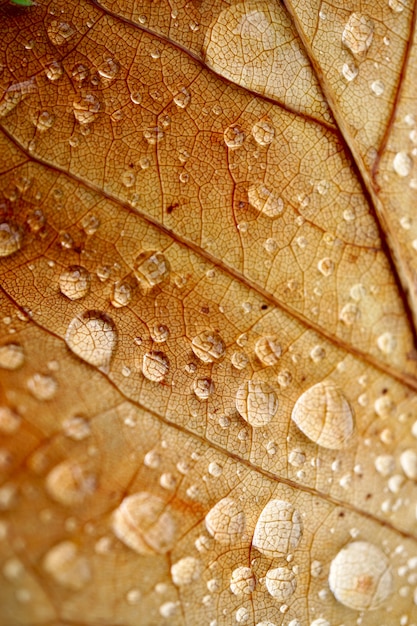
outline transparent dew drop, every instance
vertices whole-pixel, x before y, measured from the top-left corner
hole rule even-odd
[[[265,366],[273,366],[277,364],[282,353],[282,349],[278,339],[275,335],[260,337],[257,341],[255,345],[255,353],[261,363]]]
[[[61,274],[59,278],[59,286],[61,293],[72,301],[84,298],[89,293],[90,289],[91,277],[87,269],[82,266],[74,265],[69,267],[64,271]]]
[[[272,219],[276,218],[282,214],[284,209],[284,204],[282,198],[269,189],[265,184],[261,183],[254,185],[250,185],[248,192],[248,199],[251,206],[252,206],[261,213]]]
[[[395,350],[397,346],[397,342],[393,334],[387,331],[378,336],[377,341],[377,345],[379,349],[383,354],[388,355],[392,354]]]
[[[208,532],[215,540],[222,544],[227,545],[236,543],[241,539],[246,527],[246,516],[240,504],[232,498],[226,497],[217,502],[207,514],[205,518],[205,524]]]
[[[357,77],[358,73],[358,69],[356,65],[351,62],[347,62],[343,64],[342,69],[342,73],[347,82],[351,82],[352,81]]]
[[[133,104],[137,105],[141,104],[142,100],[142,96],[141,92],[137,91],[130,93],[130,97]]]
[[[66,22],[57,20],[53,20],[47,28],[47,33],[50,40],[53,45],[60,46],[70,41],[75,35],[76,31],[74,27],[71,23]]]
[[[98,98],[93,94],[83,94],[73,101],[73,113],[76,120],[81,126],[87,126],[94,122],[102,109],[102,106]]]
[[[319,271],[323,276],[328,277],[332,275],[334,271],[335,267],[335,265],[333,261],[328,257],[323,257],[325,258],[320,259],[317,266]]]
[[[0,257],[6,257],[16,252],[21,248],[23,240],[23,235],[21,229],[16,225],[12,223],[8,222],[4,222],[0,224]]]
[[[388,0],[388,4],[391,10],[395,13],[401,13],[404,9],[406,5],[406,0]]]
[[[25,358],[24,351],[21,345],[14,343],[10,343],[0,347],[0,368],[8,370],[15,370],[19,368],[23,365]]]
[[[48,81],[49,79],[52,83],[58,80],[62,77],[63,73],[63,67],[61,63],[57,61],[53,61],[46,69],[45,71]]]
[[[349,49],[352,54],[360,59],[365,57],[366,54],[372,43],[374,30],[374,25],[368,16],[358,13],[353,13],[351,14],[342,34],[342,43]]]
[[[120,71],[120,65],[117,60],[116,60],[108,56],[98,68],[98,74],[103,78],[109,81],[115,80]]]
[[[230,582],[230,590],[234,595],[239,596],[250,595],[255,589],[256,584],[256,580],[251,568],[243,566],[235,568],[232,572]]]
[[[147,143],[151,145],[155,145],[161,141],[164,138],[165,134],[163,130],[159,127],[155,127],[151,128],[148,128],[143,131],[143,136]]]
[[[128,547],[140,555],[159,554],[165,554],[174,547],[177,536],[177,527],[166,502],[159,497],[148,492],[138,492],[123,499],[120,505],[113,514],[112,523],[112,529],[117,538]]]
[[[169,337],[170,333],[169,329],[166,325],[160,324],[154,324],[150,330],[151,339],[157,343],[162,343],[166,342]]]
[[[101,369],[106,369],[109,365],[117,343],[117,331],[114,323],[112,319],[104,313],[99,311],[88,311],[85,313],[76,317],[70,322],[65,336],[65,340],[69,349],[80,358],[88,363]]]
[[[69,438],[75,441],[80,441],[85,439],[89,437],[91,433],[91,427],[90,422],[86,419],[82,417],[78,416],[73,416],[63,421],[62,427],[63,433]]]
[[[238,370],[242,370],[246,368],[249,362],[249,359],[246,354],[240,351],[236,351],[232,354],[231,358],[231,362],[234,368]]]
[[[226,351],[226,347],[220,335],[215,331],[207,329],[198,334],[192,339],[191,346],[194,353],[202,362],[207,363],[217,362],[224,358]]]
[[[89,472],[87,468],[70,459],[67,459],[56,466],[50,471],[46,478],[45,484],[46,490],[50,497],[58,503],[69,507],[81,505],[86,499],[94,493],[97,487],[97,480],[95,475]]]
[[[198,399],[203,401],[208,399],[214,392],[214,384],[212,380],[207,378],[199,378],[194,381],[193,386],[193,390]]]
[[[55,121],[55,115],[48,111],[42,111],[33,116],[32,120],[36,128],[40,132],[44,132],[50,129],[53,125]]]
[[[17,432],[21,424],[21,418],[19,414],[14,410],[9,407],[5,406],[0,406],[0,433],[3,435],[11,435]]]
[[[290,569],[283,567],[267,570],[265,580],[266,588],[270,595],[280,602],[285,602],[295,592],[297,585],[296,577]]]
[[[42,563],[44,571],[51,576],[54,581],[66,589],[73,591],[78,591],[84,588],[87,583],[91,581],[92,575],[91,568],[88,559],[80,553],[79,547],[71,541],[63,541],[50,549],[46,554]]]
[[[119,281],[114,284],[112,292],[111,300],[111,304],[116,308],[122,308],[129,305],[133,297],[134,289],[130,283],[126,281]]]
[[[329,576],[329,586],[336,599],[345,606],[358,611],[374,610],[380,607],[393,591],[393,577],[388,559],[379,547],[366,541],[357,541],[349,544],[341,550],[331,562]]]
[[[396,174],[401,177],[407,177],[411,172],[413,164],[412,158],[404,151],[399,151],[395,156],[393,160],[393,168]]]
[[[139,254],[135,261],[134,268],[134,274],[140,286],[146,291],[147,291],[168,280],[170,275],[170,264],[161,252],[152,250]]]
[[[316,384],[303,393],[297,401],[293,409],[291,418],[300,430],[313,442],[327,449],[342,449],[347,445],[354,432],[355,425],[353,411],[349,403],[340,389],[328,381],[324,381]]]
[[[146,352],[143,357],[142,370],[143,375],[149,380],[153,382],[162,382],[168,373],[169,372],[170,364],[167,356],[162,352],[156,351]]]
[[[190,556],[181,559],[171,566],[171,576],[174,584],[179,587],[188,585],[199,579],[202,571],[202,566],[200,560]]]
[[[183,86],[174,98],[174,102],[178,107],[183,109],[187,107],[187,106],[190,102],[191,98],[189,91],[185,88]]]
[[[283,500],[274,499],[268,502],[262,511],[256,524],[252,542],[252,546],[269,558],[284,557],[293,552],[298,546],[303,533],[303,525],[301,516],[291,503]]]
[[[339,319],[347,326],[351,326],[359,319],[360,313],[357,303],[350,302],[344,305],[339,314]]]
[[[27,383],[27,387],[33,397],[40,401],[47,401],[52,399],[56,394],[58,389],[58,385],[55,379],[51,376],[36,373],[28,379]]]
[[[242,146],[246,138],[246,135],[239,125],[233,125],[226,128],[224,132],[224,141],[227,147],[232,150],[236,149]]]
[[[412,480],[417,480],[417,452],[410,448],[403,451],[400,456],[400,461],[401,467],[406,477]]]
[[[237,411],[247,423],[256,428],[267,426],[278,411],[278,399],[274,391],[267,383],[259,381],[247,381],[237,389],[235,402]]]
[[[376,80],[371,83],[371,89],[374,94],[378,97],[382,95],[385,91],[385,87],[384,83],[380,80]]]
[[[257,122],[253,125],[252,130],[252,134],[255,140],[260,146],[264,147],[270,145],[274,139],[275,135],[275,128],[270,120],[265,119]]]

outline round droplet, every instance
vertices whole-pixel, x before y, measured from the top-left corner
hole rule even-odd
[[[52,127],[55,121],[55,115],[48,111],[43,111],[35,114],[32,118],[34,124],[38,131],[44,132]]]
[[[168,280],[170,273],[170,266],[164,255],[158,251],[147,251],[140,254],[136,259],[134,267],[134,274],[140,286],[146,291]]]
[[[132,285],[128,282],[124,281],[120,281],[115,283],[113,287],[113,291],[111,299],[111,304],[116,308],[121,308],[129,305],[132,299],[134,290]]]
[[[258,339],[255,345],[255,354],[264,366],[273,366],[277,364],[282,352],[282,349],[278,339],[275,335],[271,336],[265,336]]]
[[[87,558],[81,554],[77,545],[70,541],[63,541],[52,548],[47,552],[43,560],[43,570],[53,578],[55,582],[67,589],[74,591],[83,589],[87,583],[91,580],[92,575],[90,566]]]
[[[352,409],[341,390],[329,382],[325,381],[316,384],[303,393],[297,401],[292,412],[292,419],[300,430],[313,442],[325,448],[332,449],[340,449],[344,447],[352,436],[354,431],[354,418]]]
[[[232,544],[237,542],[241,539],[246,527],[246,516],[240,505],[233,498],[227,497],[220,500],[207,514],[205,518],[205,524],[208,531],[215,540],[222,544]]]
[[[384,93],[385,87],[384,83],[380,80],[376,80],[371,83],[371,89],[374,94],[379,97],[380,96]]]
[[[373,22],[365,15],[358,13],[352,13],[344,29],[342,36],[342,43],[351,51],[353,55],[359,58],[363,58],[366,54],[373,40],[374,26]]]
[[[27,388],[36,399],[40,401],[44,401],[51,400],[55,395],[58,389],[58,385],[56,381],[53,377],[36,373],[28,379],[27,384]]]
[[[262,183],[255,185],[250,185],[248,192],[248,199],[251,206],[252,206],[261,213],[272,219],[277,217],[283,213],[284,205],[282,198],[278,196],[275,192],[271,191],[267,186]]]
[[[405,475],[412,480],[417,480],[417,452],[412,449],[407,449],[401,453],[400,458],[400,463]]]
[[[170,365],[167,356],[163,352],[155,351],[144,353],[143,359],[142,370],[143,375],[149,380],[153,382],[162,382],[168,373]]]
[[[101,311],[88,311],[82,315],[75,317],[70,323],[67,330],[65,338],[67,345],[71,351],[83,360],[92,365],[102,369],[108,368],[117,342],[117,332],[113,320]]]
[[[303,526],[301,516],[297,510],[288,502],[281,500],[271,500],[265,507],[259,517],[255,529],[252,544],[258,550],[269,558],[282,557],[286,556],[297,548],[303,533]]]
[[[92,495],[96,489],[97,485],[97,480],[95,476],[84,467],[72,460],[68,459],[59,464],[52,469],[47,476],[45,484],[48,494],[57,502],[65,506],[76,506],[82,504],[88,496]]]
[[[74,36],[76,31],[72,24],[63,21],[53,20],[50,24],[47,29],[47,33],[51,43],[55,45],[60,46],[68,42]]]
[[[199,560],[193,557],[184,557],[171,566],[171,574],[173,582],[176,586],[183,586],[188,585],[197,580],[200,576],[202,570],[201,563]]]
[[[86,94],[77,98],[73,103],[73,112],[76,120],[81,126],[86,126],[94,122],[101,110],[101,103],[95,95],[91,94]]]
[[[124,498],[120,505],[113,514],[112,529],[115,535],[127,546],[139,554],[164,554],[172,549],[175,543],[177,532],[177,527],[165,501],[157,496],[147,492],[140,492]]]
[[[378,455],[375,460],[374,463],[376,471],[381,475],[385,477],[389,476],[394,473],[396,465],[394,457],[391,455]]]
[[[323,276],[328,277],[332,275],[334,271],[335,265],[333,261],[328,257],[319,260],[319,261],[317,266],[319,271],[320,271]]]
[[[164,131],[159,127],[153,127],[155,128],[150,128],[146,129],[143,131],[143,135],[146,141],[151,145],[155,145],[161,141],[164,137],[165,135]]]
[[[63,67],[61,63],[57,61],[53,61],[46,69],[45,72],[48,79],[52,82],[54,82],[58,80],[62,77],[63,73]]]
[[[120,64],[114,59],[108,56],[104,61],[98,68],[98,73],[101,77],[110,81],[114,80],[120,72]]]
[[[394,170],[398,176],[403,177],[407,177],[410,173],[412,169],[413,163],[412,159],[406,152],[402,151],[396,154],[393,160],[393,166]]]
[[[15,370],[19,368],[23,365],[25,358],[24,352],[22,346],[18,344],[14,343],[10,343],[0,347],[0,368],[11,370]]]
[[[59,285],[61,293],[71,300],[77,300],[86,296],[90,289],[91,278],[87,269],[81,266],[75,265],[70,267],[60,274],[59,281]]]
[[[205,363],[215,362],[221,360],[225,355],[226,351],[226,347],[220,335],[216,331],[208,330],[208,329],[201,332],[192,339],[191,347],[194,353],[199,359]]]
[[[380,351],[385,354],[388,355],[393,353],[397,345],[395,337],[390,332],[386,332],[382,334],[377,338],[377,345]]]
[[[190,94],[186,88],[182,88],[179,92],[174,98],[174,103],[180,108],[186,108],[189,103],[191,99],[191,95]]]
[[[338,601],[345,606],[358,611],[378,609],[393,592],[393,579],[389,561],[380,548],[366,541],[357,541],[349,544],[339,552],[331,562],[329,576],[329,587]]]
[[[234,125],[226,128],[224,132],[224,141],[226,145],[229,149],[236,149],[242,146],[245,140],[246,136],[244,132],[239,125]]]
[[[240,386],[236,393],[236,408],[238,412],[243,418],[247,422],[253,427],[258,428],[267,426],[275,415],[278,409],[278,399],[274,391],[268,384],[261,381],[247,381]]]
[[[166,342],[169,337],[170,333],[169,329],[166,325],[160,324],[155,324],[151,327],[150,332],[152,340],[158,343],[162,343]]]
[[[230,584],[230,589],[234,595],[238,596],[245,595],[250,595],[254,591],[256,584],[256,580],[254,575],[252,571],[249,567],[241,566],[233,570],[231,575]]]
[[[201,400],[206,400],[213,394],[214,390],[214,384],[211,379],[203,378],[199,378],[194,381],[193,385],[193,389],[196,396]]]
[[[19,428],[21,423],[21,419],[17,412],[6,406],[0,406],[0,433],[3,435],[10,435],[15,433]]]
[[[21,248],[23,236],[22,237],[22,232],[19,227],[11,223],[5,222],[0,225],[0,257],[6,257],[16,252]]]
[[[345,305],[344,305],[339,314],[339,319],[347,326],[351,326],[358,320],[360,313],[359,309],[357,304],[349,302]]]
[[[249,360],[246,354],[240,351],[236,351],[232,354],[231,359],[232,366],[239,370],[241,370],[245,369],[248,364]]]
[[[271,596],[282,602],[286,601],[295,591],[297,586],[297,582],[294,573],[286,567],[280,567],[269,570],[266,574],[265,581],[267,590]]]
[[[261,120],[255,123],[252,128],[252,134],[256,142],[263,147],[271,144],[274,139],[275,133],[274,127],[271,122],[265,119],[266,120]]]

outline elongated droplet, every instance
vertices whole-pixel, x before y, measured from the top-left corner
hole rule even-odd
[[[352,13],[344,29],[342,36],[342,43],[351,51],[353,55],[359,58],[363,58],[371,45],[373,39],[374,25],[370,18],[365,15],[358,13]]]
[[[65,338],[67,345],[72,352],[88,363],[102,369],[107,369],[110,363],[117,341],[117,332],[114,323],[109,316],[99,311],[88,311],[82,315],[74,318],[70,323],[67,330]]]

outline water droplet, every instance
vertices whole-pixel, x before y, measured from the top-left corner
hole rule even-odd
[[[406,449],[401,453],[400,458],[400,463],[406,477],[412,480],[417,480],[417,452],[412,449]]]
[[[397,344],[395,337],[390,332],[386,332],[382,334],[377,338],[377,345],[380,351],[384,354],[388,355],[393,353],[396,348]]]
[[[53,20],[47,28],[47,33],[51,43],[55,45],[60,46],[68,42],[75,34],[75,29],[71,23],[63,22],[64,21]]]
[[[240,386],[236,393],[236,408],[238,412],[243,418],[247,422],[253,427],[263,427],[267,425],[275,415],[278,409],[278,400],[276,395],[272,388],[266,383],[259,381],[247,381]]]
[[[171,574],[173,582],[176,586],[183,586],[188,585],[199,579],[202,570],[201,563],[199,560],[193,557],[184,557],[171,566]]]
[[[50,549],[46,554],[43,560],[43,568],[54,580],[58,584],[69,590],[76,591],[83,589],[87,583],[91,580],[92,575],[90,566],[87,558],[81,554],[77,545],[70,541],[63,541]]]
[[[214,384],[211,379],[203,378],[199,378],[194,381],[193,386],[193,390],[196,396],[201,400],[206,400],[213,394],[214,390]]]
[[[313,361],[314,363],[318,363],[322,361],[326,356],[326,351],[324,347],[320,345],[316,345],[311,349],[310,353],[310,357]]]
[[[146,454],[144,458],[144,465],[152,469],[157,469],[160,465],[161,461],[161,457],[159,453],[154,450],[152,450],[147,453]]]
[[[278,600],[278,601],[283,602],[289,598],[295,591],[297,586],[297,582],[294,574],[290,569],[283,567],[268,570],[266,574],[265,581],[266,587],[270,595]]]
[[[352,13],[344,29],[342,36],[342,43],[351,51],[353,55],[359,58],[363,58],[367,52],[372,43],[374,30],[374,25],[370,18],[365,15],[358,13]]]
[[[399,151],[395,156],[393,160],[393,168],[397,175],[401,177],[406,177],[410,174],[413,164],[412,158],[404,151]]]
[[[339,314],[339,318],[345,325],[350,326],[354,324],[357,320],[359,318],[360,312],[357,304],[349,302],[341,310]]]
[[[58,386],[56,381],[53,377],[36,373],[28,379],[27,384],[28,389],[36,399],[40,401],[44,401],[52,399],[55,395],[58,389]]]
[[[371,89],[374,94],[379,97],[380,96],[384,93],[385,87],[384,83],[380,80],[376,80],[371,83]]]
[[[55,121],[55,115],[48,111],[39,112],[32,117],[33,122],[38,131],[44,132],[52,127]]]
[[[94,122],[102,108],[100,101],[94,94],[83,94],[73,101],[73,113],[76,120],[81,126],[86,126]]]
[[[387,477],[394,473],[396,465],[394,457],[391,455],[378,455],[375,460],[374,463],[376,471],[382,476]]]
[[[69,267],[69,268],[60,274],[59,281],[59,285],[61,293],[71,300],[77,300],[86,296],[90,289],[91,277],[87,269],[81,266],[74,265]]]
[[[134,274],[139,284],[145,291],[145,292],[169,279],[170,273],[170,266],[164,255],[158,251],[146,251],[137,256],[134,266]]]
[[[18,344],[14,343],[10,343],[0,347],[0,368],[11,370],[15,370],[22,366],[24,362],[25,358],[24,352],[22,346]]]
[[[135,91],[130,94],[131,101],[136,105],[137,105],[141,104],[142,100],[142,96],[140,92],[139,91]]]
[[[191,347],[194,353],[199,359],[205,363],[209,363],[219,361],[225,356],[226,350],[225,344],[219,334],[215,331],[209,330],[208,329],[201,332],[192,339]]]
[[[222,465],[221,465],[215,461],[214,461],[210,463],[208,467],[208,471],[210,475],[217,478],[218,477],[223,474],[223,469]]]
[[[113,58],[110,57],[105,59],[103,63],[99,66],[98,70],[98,74],[103,78],[109,81],[111,81],[115,79],[120,71],[120,64]]]
[[[4,406],[0,406],[0,433],[3,435],[10,435],[15,433],[19,428],[21,423],[21,419],[17,412],[13,410],[9,407]]]
[[[83,503],[87,497],[96,491],[97,483],[96,477],[84,467],[72,460],[68,459],[55,466],[49,473],[46,478],[45,486],[47,491],[51,498],[62,505],[70,507],[79,505]]]
[[[237,351],[232,354],[231,359],[232,366],[239,370],[245,369],[245,367],[247,367],[249,360],[246,354],[242,352],[238,351]]]
[[[143,135],[145,139],[150,145],[154,145],[158,143],[164,138],[165,134],[163,130],[161,128],[157,127],[152,127],[154,128],[148,128],[143,131]]]
[[[109,366],[117,341],[117,333],[115,325],[111,318],[104,313],[99,311],[88,311],[83,314],[74,318],[70,323],[65,336],[65,340],[70,350],[80,358],[88,363],[101,369],[105,369]]]
[[[220,500],[207,514],[205,518],[205,524],[209,533],[217,541],[222,544],[232,544],[238,542],[241,538],[246,528],[246,517],[240,505],[233,498],[227,497]]]
[[[388,4],[391,9],[394,13],[401,13],[404,9],[406,5],[407,0],[388,0]]]
[[[0,257],[6,257],[16,252],[21,248],[22,244],[23,237],[21,229],[13,223],[4,222],[0,224]]]
[[[172,549],[176,541],[177,527],[166,502],[157,496],[147,492],[140,492],[124,498],[120,505],[113,514],[112,529],[115,535],[127,546],[140,555],[154,554],[164,554]]]
[[[345,79],[349,82],[353,81],[357,76],[358,74],[358,69],[356,65],[351,62],[347,62],[343,64],[342,69],[342,73]]]
[[[57,61],[53,61],[46,69],[45,71],[48,81],[49,79],[52,83],[58,80],[62,77],[63,73],[63,67],[61,63]]]
[[[234,595],[239,596],[246,595],[250,595],[254,591],[256,584],[256,580],[254,575],[252,571],[249,567],[241,566],[233,570],[231,575],[230,584],[230,589]]]
[[[252,134],[256,142],[260,145],[264,147],[272,143],[274,139],[275,135],[275,129],[270,120],[265,119],[257,122],[253,125],[252,130]]]
[[[121,181],[123,185],[127,188],[129,188],[133,187],[136,181],[136,177],[135,173],[129,170],[122,173],[121,177]]]
[[[277,217],[282,214],[284,207],[283,200],[272,191],[271,191],[262,183],[250,186],[248,192],[248,199],[251,206],[252,206],[261,213],[272,219]]]
[[[262,511],[258,519],[254,532],[252,544],[258,550],[269,558],[284,557],[293,552],[297,547],[301,539],[303,532],[303,526],[301,516],[297,510],[288,502],[281,500],[275,499],[268,502]]]
[[[169,371],[170,365],[168,358],[163,352],[155,351],[144,353],[143,359],[142,370],[143,375],[149,380],[153,382],[160,382],[164,380]]]
[[[150,330],[151,339],[157,343],[162,343],[166,342],[169,337],[170,333],[169,329],[166,325],[160,324],[154,324]]]
[[[292,419],[301,431],[313,442],[325,448],[332,449],[339,449],[344,448],[354,432],[354,418],[352,409],[341,390],[330,382],[325,381],[316,384],[303,393],[297,401],[292,412]]]
[[[183,87],[184,88],[181,88],[179,92],[174,98],[174,103],[180,108],[186,108],[189,103],[191,99],[191,95],[187,89]]]
[[[329,587],[338,601],[345,606],[358,611],[378,609],[393,592],[393,579],[388,559],[379,547],[365,541],[357,541],[349,544],[341,550],[331,562],[329,576]]]
[[[234,125],[226,128],[224,132],[224,141],[227,147],[233,150],[238,148],[242,146],[245,140],[246,135],[239,125]]]
[[[258,339],[255,345],[255,354],[264,366],[273,366],[277,364],[282,352],[282,349],[278,339],[275,335],[273,336],[265,336]]]
[[[116,308],[121,308],[129,305],[131,301],[133,296],[134,288],[129,282],[125,281],[119,281],[114,284],[111,299],[111,304]]]

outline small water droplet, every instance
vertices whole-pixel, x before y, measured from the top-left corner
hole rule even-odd
[[[189,556],[181,559],[171,566],[171,575],[173,583],[179,587],[191,584],[193,582],[199,579],[202,571],[201,563],[198,559]]]
[[[393,168],[397,175],[401,177],[407,177],[410,173],[412,169],[413,163],[412,158],[405,152],[401,151],[396,154],[393,160]]]
[[[55,45],[60,46],[68,42],[72,39],[76,32],[76,31],[72,24],[64,21],[53,20],[47,28],[47,33],[51,43]]]
[[[271,121],[267,119],[263,119],[255,123],[252,128],[252,134],[256,142],[263,147],[271,144],[274,139],[275,135],[275,129]]]
[[[221,360],[225,355],[226,351],[226,347],[220,335],[216,331],[208,330],[208,329],[201,332],[192,339],[191,347],[194,353],[199,359],[205,363],[215,362]]]
[[[142,373],[147,379],[153,382],[160,382],[164,380],[169,371],[170,365],[168,358],[163,352],[152,351],[144,354],[142,366]]]
[[[214,385],[211,379],[203,378],[199,378],[194,381],[193,386],[193,390],[196,396],[201,400],[206,400],[213,394],[214,390]]]
[[[53,377],[36,373],[28,379],[27,384],[27,388],[36,399],[40,401],[44,401],[51,400],[55,395],[58,389],[58,385],[56,381]]]
[[[91,433],[91,427],[89,421],[82,417],[76,416],[65,419],[62,425],[62,429],[64,433],[67,437],[76,441],[80,441],[85,439],[89,437]]]
[[[358,74],[358,69],[356,65],[352,62],[347,62],[343,64],[342,69],[342,73],[345,79],[349,82],[353,81],[357,76]]]
[[[14,343],[10,343],[0,347],[0,368],[11,370],[15,370],[19,368],[23,365],[25,358],[24,351],[21,345]]]
[[[282,198],[269,189],[262,183],[250,186],[248,192],[248,199],[251,206],[268,217],[273,219],[281,215],[284,209],[284,204]]]
[[[19,429],[21,422],[21,418],[17,412],[9,407],[5,406],[0,406],[0,433],[3,435],[11,435],[15,433]]]
[[[239,370],[242,370],[246,368],[248,364],[249,360],[246,354],[240,351],[236,351],[232,354],[231,359],[232,366]]]
[[[380,351],[384,354],[388,355],[393,353],[397,345],[397,341],[391,332],[386,332],[377,337],[377,345]]]
[[[147,291],[169,279],[170,271],[170,266],[164,255],[158,251],[147,251],[140,254],[136,259],[134,266],[134,274],[140,286],[146,291]]]
[[[53,578],[55,582],[67,589],[74,591],[78,591],[84,588],[87,583],[91,580],[92,574],[90,565],[88,559],[80,553],[79,547],[74,543],[70,541],[63,541],[50,549],[46,554],[43,560],[43,570]]]
[[[88,363],[101,369],[107,369],[109,365],[115,349],[117,341],[117,332],[113,321],[105,313],[98,311],[88,311],[83,314],[74,318],[70,323],[65,336],[65,340],[70,350],[80,358]]]
[[[359,58],[363,58],[366,54],[372,43],[374,30],[374,25],[368,16],[358,13],[352,13],[344,29],[342,36],[342,43],[351,51],[353,55]]]
[[[374,94],[379,97],[380,96],[384,93],[385,89],[385,87],[384,83],[380,80],[376,80],[371,83],[371,89]]]
[[[73,102],[73,113],[76,120],[81,126],[87,126],[93,123],[95,119],[96,119],[102,108],[100,101],[94,94],[83,94],[75,99]]]
[[[108,56],[98,68],[98,72],[101,77],[109,81],[115,80],[120,71],[120,64],[114,59]]]
[[[165,134],[163,130],[161,128],[157,127],[152,127],[154,128],[148,128],[143,131],[143,135],[146,141],[151,145],[155,145],[161,141],[164,138]]]
[[[267,383],[259,381],[247,381],[240,386],[236,393],[236,408],[238,412],[243,418],[247,422],[253,427],[258,428],[266,426],[272,419],[275,415],[278,409],[278,399],[273,389]]]
[[[352,326],[356,322],[359,317],[360,313],[357,304],[349,302],[341,310],[339,314],[339,319],[347,326]]]
[[[72,460],[69,459],[62,462],[53,468],[46,477],[45,486],[47,491],[51,498],[62,505],[70,507],[77,506],[83,503],[85,499],[92,495],[97,487],[97,479],[87,468]]]
[[[111,304],[116,308],[121,308],[129,305],[132,299],[134,291],[134,287],[130,282],[124,281],[119,281],[114,284],[111,299]]]
[[[191,99],[191,95],[187,89],[183,87],[182,87],[173,99],[175,104],[180,108],[185,109],[189,103]]]
[[[59,286],[61,293],[71,300],[77,300],[85,297],[89,293],[91,280],[90,274],[87,269],[81,266],[70,266],[68,269],[61,273],[59,280]]]
[[[63,67],[61,63],[57,61],[54,61],[46,68],[45,72],[48,79],[52,82],[54,82],[58,80],[62,77],[63,73]]]
[[[16,252],[21,248],[23,240],[23,235],[21,229],[16,225],[12,223],[8,222],[4,222],[0,224],[0,257],[6,257]]]
[[[275,598],[278,602],[283,602],[289,598],[296,590],[297,584],[296,578],[294,574],[290,569],[283,567],[267,570],[265,578],[265,582],[267,590],[271,596]]]
[[[252,546],[258,550],[269,558],[285,557],[296,549],[301,539],[303,532],[303,526],[301,516],[291,503],[283,500],[274,499],[268,502],[262,511],[256,524],[252,542]]]
[[[407,0],[388,0],[388,4],[391,9],[394,13],[401,13],[404,9],[407,3]]]
[[[210,535],[217,541],[222,544],[233,544],[241,540],[243,534],[246,528],[246,517],[241,505],[232,498],[226,497],[217,502],[211,510],[207,514],[205,518],[205,525]]]
[[[250,595],[255,589],[256,584],[256,580],[251,568],[245,566],[241,566],[234,569],[231,574],[230,583],[230,590],[234,595],[239,596]]]
[[[260,337],[256,342],[255,347],[255,353],[261,363],[265,366],[273,366],[277,364],[280,357],[282,353],[282,349],[277,336],[273,335],[269,336]]]
[[[44,132],[52,127],[55,121],[55,115],[48,111],[42,111],[37,113],[32,116],[32,120],[35,126],[39,132]]]
[[[141,92],[137,91],[130,93],[130,97],[133,104],[137,105],[141,104],[142,100],[142,96]]]
[[[234,125],[226,128],[224,132],[224,141],[227,147],[233,150],[238,148],[242,146],[245,140],[246,135],[239,125]]]

